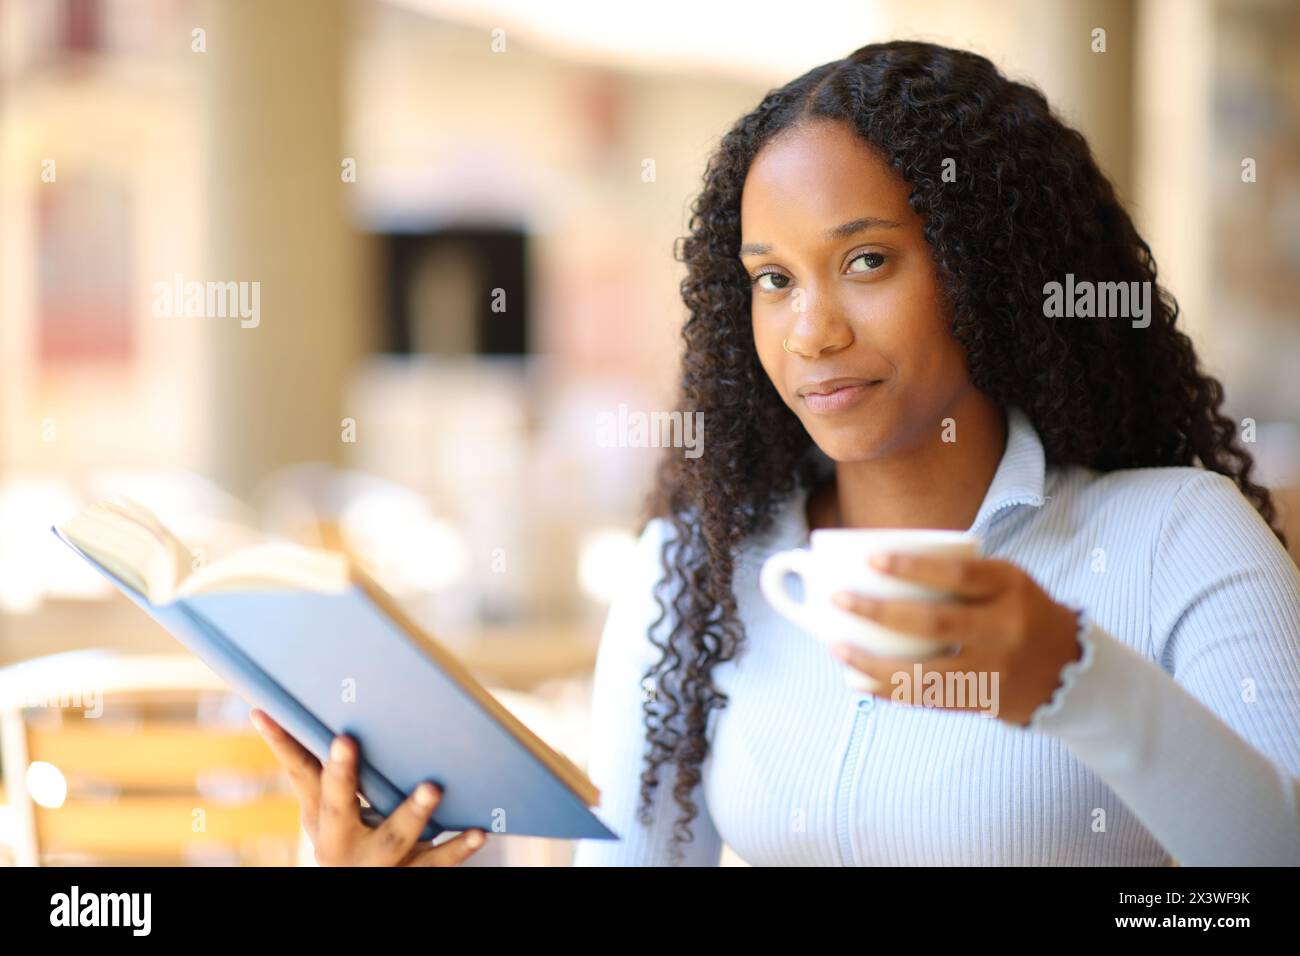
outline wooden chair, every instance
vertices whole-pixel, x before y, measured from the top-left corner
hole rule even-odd
[[[247,707],[203,662],[189,655],[131,655],[101,651],[80,651],[28,661],[0,670],[0,753],[12,824],[14,862],[20,865],[97,864],[200,864],[291,865],[302,858],[304,838],[297,804],[272,753],[247,721]]]

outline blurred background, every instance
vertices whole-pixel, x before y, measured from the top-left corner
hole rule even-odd
[[[672,257],[711,148],[771,88],[871,41],[915,37],[980,51],[1016,78],[1033,82],[1087,136],[1151,246],[1204,361],[1226,384],[1230,412],[1289,510],[1293,548],[1300,538],[1300,88],[1300,6],[1289,0],[830,0],[625,6],[584,0],[0,0],[0,667],[21,667],[25,688],[91,688],[97,701],[0,699],[5,784],[0,803],[0,861],[304,863],[295,806],[237,698],[57,541],[48,527],[109,492],[144,501],[206,561],[260,533],[349,550],[538,735],[584,765],[591,673],[599,632],[659,450],[611,447],[599,437],[601,415],[674,407],[682,267]],[[190,315],[170,293],[191,282],[258,283],[257,314]],[[573,847],[558,840],[494,840],[471,864],[566,864]]]

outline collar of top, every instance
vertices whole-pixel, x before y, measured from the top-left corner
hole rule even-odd
[[[995,518],[1006,510],[1018,505],[1042,506],[1044,502],[1045,472],[1045,455],[1041,440],[1026,414],[1019,407],[1007,408],[1007,438],[1004,453],[969,532],[978,535],[983,533]]]

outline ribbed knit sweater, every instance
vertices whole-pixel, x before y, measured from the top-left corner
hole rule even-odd
[[[893,702],[853,690],[826,646],[774,611],[758,591],[758,571],[771,552],[808,545],[807,487],[797,489],[766,533],[753,536],[738,559],[734,586],[746,638],[737,658],[714,667],[713,680],[728,704],[712,712],[686,865],[717,865],[724,842],[752,865],[1143,865],[1300,864],[1300,572],[1259,515],[1228,478],[1197,468],[1179,467],[1100,472],[1078,467],[1045,468],[1042,443],[1023,412],[1009,409],[1007,447],[973,525],[984,554],[1014,561],[1058,601],[1079,610],[1081,658],[1064,666],[1060,685],[1023,728],[976,713]],[[656,518],[638,540],[634,568],[610,607],[596,663],[588,773],[603,795],[598,814],[622,839],[579,841],[574,865],[667,865],[676,808],[672,760],[662,765],[649,827],[636,818],[645,745],[643,677],[660,655],[648,635],[660,611],[652,593],[661,576],[660,549],[672,526]],[[671,611],[655,632],[662,641],[672,628]]]

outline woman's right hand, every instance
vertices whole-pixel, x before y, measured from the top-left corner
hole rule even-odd
[[[325,766],[262,710],[252,709],[250,718],[289,776],[300,805],[302,824],[314,846],[316,862],[322,866],[455,866],[463,862],[487,841],[483,830],[474,827],[436,846],[418,839],[441,795],[436,786],[425,781],[376,828],[362,822],[356,775],[357,743],[346,736],[335,737]]]

